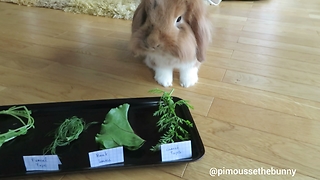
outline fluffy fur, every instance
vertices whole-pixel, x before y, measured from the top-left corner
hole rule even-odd
[[[154,77],[157,82],[165,87],[172,86],[173,69],[178,69],[180,73],[180,86],[187,87],[194,85],[198,80],[198,69],[200,65],[205,59],[205,54],[211,37],[210,30],[210,24],[206,12],[206,8],[203,0],[142,0],[134,15],[132,25],[132,34],[130,42],[130,48],[134,55],[140,55],[145,56],[145,64],[156,72]]]

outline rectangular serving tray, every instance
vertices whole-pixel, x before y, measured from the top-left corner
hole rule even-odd
[[[35,121],[35,128],[29,130],[27,134],[16,138],[3,144],[0,148],[0,178],[5,178],[23,176],[77,172],[125,168],[133,167],[162,165],[186,162],[191,162],[197,160],[203,156],[205,152],[203,144],[193,119],[187,106],[176,106],[176,113],[179,117],[189,120],[193,123],[194,127],[186,129],[190,134],[192,150],[192,157],[190,158],[167,162],[162,162],[161,157],[161,151],[153,152],[148,150],[157,143],[161,135],[158,131],[156,124],[160,117],[154,117],[153,113],[158,109],[159,97],[150,97],[148,98],[115,99],[50,103],[32,104],[24,104],[28,109],[32,111],[32,116]],[[100,150],[99,146],[95,141],[96,134],[100,132],[101,125],[110,109],[117,107],[127,102],[130,106],[128,114],[128,120],[135,133],[146,141],[142,147],[135,151],[124,149],[124,163],[103,166],[99,167],[91,168],[89,160],[88,153]],[[91,126],[81,134],[79,138],[67,146],[57,148],[57,153],[62,163],[59,167],[60,171],[26,171],[23,159],[23,156],[39,155],[43,155],[43,149],[53,141],[53,137],[47,134],[55,131],[64,120],[73,116],[76,116],[83,119],[87,123],[95,121],[100,123]],[[14,129],[21,126],[21,122],[9,115],[0,115],[0,133],[6,132],[10,129]],[[8,109],[13,106],[0,106],[0,111]],[[174,102],[181,99],[177,97],[173,97]]]

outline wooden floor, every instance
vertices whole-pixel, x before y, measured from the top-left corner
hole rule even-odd
[[[223,1],[218,7],[214,6],[209,7],[213,24],[213,42],[207,54],[207,60],[200,69],[200,79],[196,85],[187,89],[179,86],[177,75],[174,80],[175,96],[190,100],[195,109],[191,111],[206,148],[206,155],[201,159],[192,163],[162,167],[141,168],[94,173],[81,173],[37,178],[45,180],[157,179],[299,179],[320,179],[320,0],[262,0],[260,1]],[[20,6],[7,3],[0,3],[0,104],[5,105],[80,100],[152,96],[147,90],[160,87],[153,79],[153,72],[142,63],[141,59],[133,58],[127,48],[130,32],[131,21],[120,20],[68,13],[57,10]],[[222,175],[218,177],[210,177],[209,172],[210,168],[233,169],[256,169],[260,168],[297,169],[295,176],[287,175]]]

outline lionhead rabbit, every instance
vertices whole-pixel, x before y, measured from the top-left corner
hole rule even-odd
[[[206,50],[211,39],[210,24],[206,11],[206,7],[203,0],[141,0],[141,2],[134,14],[132,25],[132,33],[130,41],[130,49],[136,56],[140,55],[145,56],[145,64],[156,72],[154,77],[157,82],[165,87],[172,86],[173,76],[173,70],[178,69],[180,73],[180,86],[187,87],[194,85],[198,80],[198,70],[201,64],[205,59]]]

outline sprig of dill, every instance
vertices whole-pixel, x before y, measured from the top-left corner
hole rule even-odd
[[[160,150],[160,146],[163,144],[169,143],[173,143],[175,140],[179,140],[184,141],[189,139],[189,132],[181,126],[185,125],[188,127],[193,127],[193,124],[188,120],[182,119],[181,117],[177,116],[175,110],[176,106],[186,105],[189,108],[193,109],[193,108],[189,103],[189,101],[185,100],[180,100],[176,102],[173,101],[173,99],[172,94],[174,90],[173,88],[170,92],[166,92],[159,89],[154,89],[149,91],[149,92],[158,94],[162,93],[162,95],[159,102],[159,106],[158,110],[154,112],[153,116],[159,116],[160,118],[156,124],[159,128],[159,132],[166,132],[160,138],[160,139],[157,144],[150,149],[152,151],[156,151]]]

